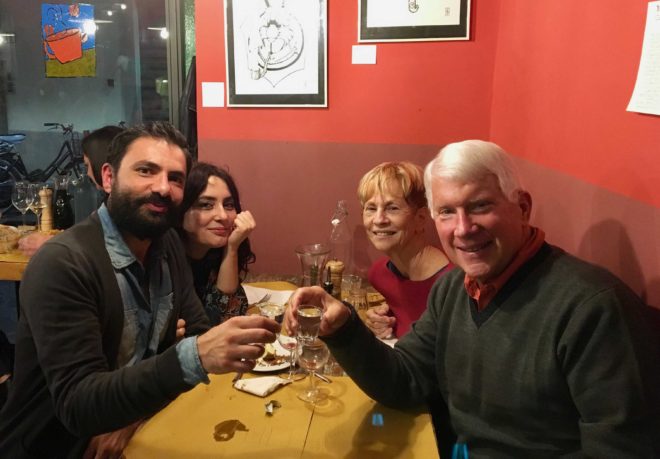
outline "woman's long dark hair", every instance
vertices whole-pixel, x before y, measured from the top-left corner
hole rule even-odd
[[[181,215],[188,211],[206,188],[208,184],[209,177],[215,176],[224,181],[228,188],[234,203],[237,214],[242,211],[238,189],[233,178],[226,170],[205,162],[197,162],[191,168],[186,181],[184,192],[184,196],[181,209]],[[256,255],[252,252],[248,237],[239,245],[238,254],[238,261],[239,273],[247,274],[248,270],[248,264],[254,263],[256,259]],[[213,248],[207,253],[207,257],[216,255],[219,259],[226,248]],[[181,229],[180,234],[185,238],[187,237],[186,232]]]

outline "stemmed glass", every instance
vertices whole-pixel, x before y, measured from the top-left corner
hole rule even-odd
[[[28,196],[28,183],[23,181],[17,181],[14,186],[11,197],[12,203],[16,208],[22,215],[22,224],[24,228],[26,224],[25,219],[25,215],[29,207]]]
[[[298,398],[308,403],[315,404],[325,399],[326,395],[321,393],[316,386],[316,372],[324,367],[329,357],[329,351],[325,344],[318,339],[311,341],[302,341],[299,343],[298,356],[298,361],[302,367],[309,371],[310,383],[309,388],[302,393],[298,394]]]
[[[280,377],[292,381],[296,381],[304,378],[305,375],[295,370],[295,365],[297,357],[298,341],[296,337],[287,335],[284,329],[277,338],[280,345],[285,349],[289,351],[289,369],[287,375]]]
[[[28,191],[27,195],[29,207],[35,214],[37,217],[37,221],[38,231],[42,231],[41,222],[41,217],[42,211],[45,207],[38,192],[43,188],[43,184],[37,183],[30,183],[28,186]]]

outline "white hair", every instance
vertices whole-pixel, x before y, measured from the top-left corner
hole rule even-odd
[[[496,144],[480,140],[467,140],[461,142],[451,143],[442,148],[437,155],[426,167],[424,173],[424,181],[429,208],[432,216],[436,216],[433,209],[432,186],[432,179],[460,180],[465,182],[482,180],[490,174],[497,178],[501,192],[511,201],[515,203],[519,192],[523,189],[516,167],[509,154]]]

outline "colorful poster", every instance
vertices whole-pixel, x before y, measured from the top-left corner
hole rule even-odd
[[[96,25],[94,21],[94,5],[74,3],[72,4],[42,4],[41,15],[41,30],[46,73],[46,77],[94,77],[96,73],[95,39]]]

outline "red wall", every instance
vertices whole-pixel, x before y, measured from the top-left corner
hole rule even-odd
[[[199,109],[199,134],[202,139],[260,140],[279,141],[420,144],[435,144],[476,135],[485,136],[488,132],[492,74],[497,27],[498,2],[473,0],[473,23],[476,27],[473,41],[400,43],[378,44],[377,65],[351,65],[352,45],[357,44],[357,0],[329,1],[328,8],[328,108],[305,109],[295,108],[265,108]],[[197,0],[196,7],[198,77],[200,81],[226,81],[222,0]]]
[[[472,0],[472,39],[466,42],[378,43],[377,66],[351,65],[351,46],[356,44],[357,1],[329,1],[328,21],[328,108],[304,109],[243,108],[205,108],[199,107],[200,159],[229,166],[239,184],[244,202],[255,214],[259,225],[252,238],[258,258],[254,272],[297,273],[294,245],[328,238],[330,215],[337,199],[349,200],[358,269],[365,269],[376,254],[369,249],[359,225],[359,210],[354,196],[357,182],[365,171],[382,161],[406,158],[423,165],[446,143],[473,137],[494,140],[517,157],[535,199],[534,222],[545,229],[549,240],[582,257],[605,266],[623,278],[651,304],[660,305],[660,194],[657,190],[660,177],[660,118],[625,112],[636,78],[645,21],[646,0],[629,0],[624,7],[617,2],[582,1]],[[197,0],[196,5],[198,81],[225,81],[224,22],[222,0]]]
[[[616,1],[604,2],[595,0],[539,2],[524,0],[508,0],[501,5],[499,40],[497,52],[491,127],[491,137],[517,154],[538,163],[643,202],[660,208],[660,118],[626,111],[635,82],[640,56],[648,2],[644,0],[627,0],[624,5]]]
[[[582,257],[607,267],[621,277],[651,304],[660,306],[660,147],[660,118],[625,111],[633,90],[640,58],[648,1],[630,0],[624,3],[591,0],[576,2],[572,1],[536,2],[525,0],[508,0],[501,3],[491,118],[491,139],[525,160],[524,169],[528,184],[536,199],[534,222],[545,229],[549,240]]]

